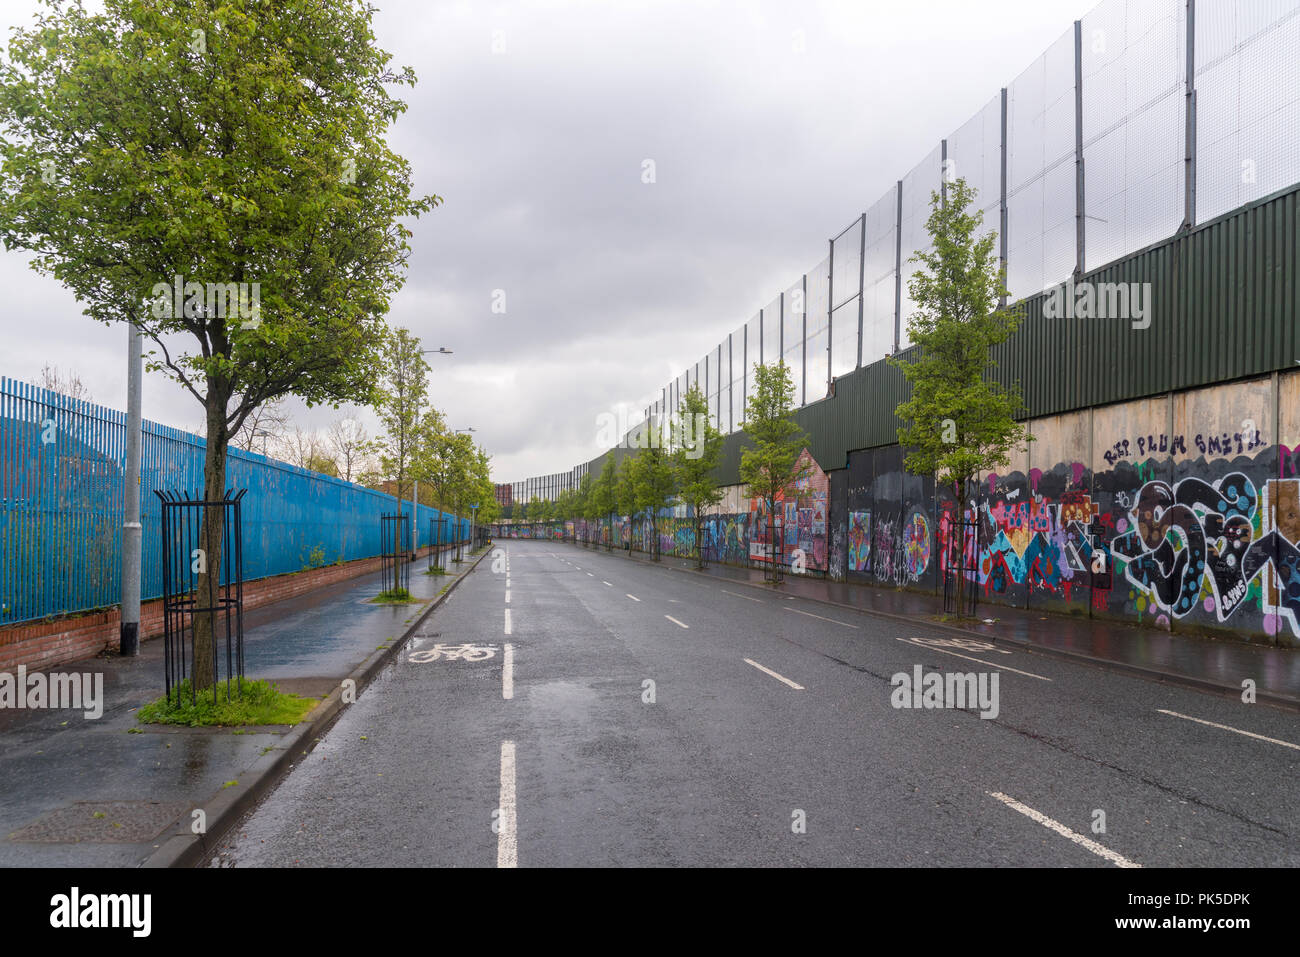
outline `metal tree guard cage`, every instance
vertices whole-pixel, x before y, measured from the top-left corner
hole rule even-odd
[[[205,501],[179,493],[154,490],[162,504],[161,527],[164,631],[165,690],[168,701],[176,690],[176,704],[180,704],[181,683],[197,669],[194,622],[206,620],[212,640],[211,654],[213,703],[218,700],[218,687],[223,676],[218,636],[224,629],[226,698],[230,701],[232,678],[240,695],[244,676],[242,523],[241,500],[248,490],[228,491],[222,501]],[[191,679],[191,703],[196,703],[198,690]],[[218,554],[213,555],[212,537],[217,528]]]
[[[974,618],[978,603],[979,537],[979,523],[974,520],[954,521],[949,526],[946,541],[939,546],[946,558],[943,576],[943,606],[945,614],[964,614]],[[965,579],[964,589],[959,589],[958,575]],[[959,590],[964,591],[961,597],[961,608],[957,607]]]
[[[390,594],[400,591],[409,591],[409,562],[411,529],[405,513],[398,514],[385,514],[381,516],[381,593]]]
[[[438,518],[429,518],[429,538],[434,544],[429,556],[428,570],[432,572],[440,567],[440,551],[442,543],[442,528],[446,520],[441,514]]]

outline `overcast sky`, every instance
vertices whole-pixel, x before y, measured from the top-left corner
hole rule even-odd
[[[623,402],[638,408],[826,255],[827,243],[1029,64],[1093,5],[1092,0],[918,0],[914,2],[458,2],[376,0],[378,42],[420,77],[416,89],[392,88],[411,105],[392,132],[393,147],[412,161],[417,193],[438,193],[446,204],[415,222],[408,282],[394,300],[389,322],[412,329],[428,348],[448,347],[454,356],[431,356],[433,400],[457,428],[471,427],[492,456],[498,482],[563,470],[597,455],[597,416]],[[22,254],[0,251],[4,328],[0,374],[31,381],[47,362],[78,372],[101,404],[124,409],[125,327],[94,324],[60,285],[29,270]],[[202,419],[198,404],[158,374],[145,385],[145,417],[195,431]],[[0,27],[28,22],[36,5],[25,0],[0,0]],[[295,420],[319,428],[343,413],[294,405]],[[504,290],[506,312],[492,313],[493,290]],[[646,159],[655,162],[655,183],[641,182]]]

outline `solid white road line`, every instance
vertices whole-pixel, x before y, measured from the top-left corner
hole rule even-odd
[[[806,690],[804,687],[750,659],[746,658],[742,660],[761,671],[775,678],[796,690]]]
[[[1140,864],[1131,861],[1121,855],[1074,831],[1054,820],[1000,792],[987,792],[994,798],[1047,828],[1056,832],[1082,847],[1122,868],[1141,868]]]
[[[747,600],[763,603],[763,600],[755,597],[740,594],[728,591],[724,589],[719,589],[723,593]]]
[[[857,630],[858,626],[822,616],[798,610],[785,605],[785,610],[815,618]]]
[[[675,618],[669,615],[665,614],[665,618],[684,629],[689,629],[689,626]]]
[[[995,670],[1006,671],[1051,682],[1051,678],[1015,669],[1000,663],[991,662],[939,648],[931,645],[920,644],[904,637],[897,637],[896,639],[930,651],[934,651],[954,656],[985,665]]]
[[[1300,745],[1282,740],[1269,737],[1225,725],[1163,709],[1156,709],[1159,713],[1180,718],[1253,738],[1293,749],[1300,750]]]
[[[635,596],[630,594],[625,595],[634,601],[640,602],[641,600]]]
[[[508,635],[512,634],[512,627],[511,610],[507,608],[504,611],[504,634]]]
[[[515,768],[515,744],[512,740],[502,741],[500,763],[500,792],[499,797],[497,867],[502,868],[517,868],[516,795]]]
[[[508,700],[513,698],[513,645],[505,642],[503,652],[503,686],[502,693],[504,699]]]

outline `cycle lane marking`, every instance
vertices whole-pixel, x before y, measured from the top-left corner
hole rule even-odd
[[[897,640],[928,650],[950,655],[985,665],[997,671],[1006,671],[1050,682],[1054,679],[1040,675],[1016,669],[1003,664],[986,661],[905,637],[896,637]]]

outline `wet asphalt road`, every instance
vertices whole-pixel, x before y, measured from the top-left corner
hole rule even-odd
[[[318,745],[226,842],[216,866],[652,866],[751,865],[1248,866],[1299,865],[1300,716],[1044,657],[969,643],[922,623],[908,626],[739,584],[730,585],[571,545],[519,541],[500,544],[509,562],[484,560]],[[998,673],[998,715],[982,719],[977,710],[894,708],[890,677],[919,665],[925,671]],[[472,644],[482,660],[449,659],[437,648]]]

